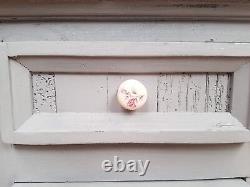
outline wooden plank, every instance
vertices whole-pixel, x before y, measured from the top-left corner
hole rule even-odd
[[[197,145],[182,145],[156,144],[152,145],[138,144],[132,144],[128,145],[120,144],[116,144],[108,145],[102,144],[100,145],[93,145],[39,146],[26,146],[18,145],[14,146],[15,150],[15,182],[42,182],[46,181],[51,182],[66,182],[73,181],[78,182],[89,181],[131,181],[160,180],[192,180],[205,179],[228,178],[243,177],[248,176],[250,170],[249,153],[249,144],[223,144],[217,145],[213,144]],[[138,173],[128,172],[104,172],[101,167],[101,163],[105,160],[113,160],[116,155],[121,159],[127,161],[132,159],[137,160],[150,160],[150,164],[145,176],[139,176]]]
[[[33,111],[36,112],[56,112],[57,108],[56,103],[56,94],[55,79],[55,75],[53,74],[48,74],[41,73],[37,74],[33,74],[32,77],[33,98]]]
[[[97,41],[93,42],[87,41],[81,42],[73,41],[61,42],[63,41],[51,42],[43,41],[38,42],[34,42],[7,42],[8,50],[8,56],[53,56],[67,56],[104,57],[168,57],[176,56],[183,57],[197,56],[210,57],[249,57],[250,55],[247,51],[250,50],[250,43],[229,43],[195,42],[147,42],[107,41]]]
[[[230,111],[231,99],[231,83],[230,74],[208,74],[207,77],[207,106],[206,111],[211,112],[228,112]]]
[[[185,187],[189,186],[196,187],[212,187],[210,186],[217,187],[225,186],[228,187],[249,187],[249,186],[246,182],[241,179],[219,179],[215,180],[206,180],[186,181],[162,181],[132,182],[99,182],[67,183],[43,183],[39,184],[31,183],[18,183],[12,186],[15,187],[84,187],[82,186],[91,187],[101,187],[99,186],[106,187],[125,187],[129,186],[134,187],[139,187],[143,185],[143,186],[148,187],[154,186],[155,187]]]
[[[3,186],[10,186],[15,183],[14,182],[13,178],[15,169],[14,170],[14,166],[12,163],[14,156],[13,157],[13,152],[12,145],[3,143],[1,139],[0,141],[0,166],[1,164],[0,171],[1,172],[0,179],[0,185]]]
[[[55,74],[56,90],[56,94],[57,112],[107,112],[107,75],[91,75],[71,74]]]
[[[248,34],[250,31],[250,25],[246,22],[196,22],[190,21],[182,22],[178,21],[166,22],[138,22],[132,21],[134,22],[55,22],[40,22],[37,24],[33,22],[11,23],[1,23],[0,28],[0,41],[10,42],[25,41],[61,41],[59,40],[68,41],[121,41],[146,42],[144,41],[153,42],[177,42],[175,41],[184,42],[250,42],[250,37]]]
[[[157,110],[157,80],[158,76],[156,75],[137,75],[129,74],[131,75],[125,74],[111,74],[109,75],[108,76],[108,102],[108,111],[111,112],[124,112],[124,110],[120,105],[117,100],[116,94],[119,87],[122,82],[129,79],[135,79],[142,82],[146,88],[148,93],[148,98],[146,104],[140,109],[135,111],[138,112],[156,112]]]
[[[0,62],[1,60],[0,67],[0,86],[1,84],[0,94],[1,106],[0,104],[1,110],[1,137],[5,142],[11,141],[13,133],[14,128],[13,109],[12,90],[11,89],[11,79],[9,63],[9,59],[7,57],[6,45],[2,43],[0,43]]]
[[[237,1],[236,0],[230,1],[211,1],[213,0],[205,1],[186,1],[182,0],[176,1],[166,1],[162,0],[148,1],[144,0],[136,1],[129,0],[125,2],[120,0],[119,1],[115,0],[110,1],[106,0],[100,2],[87,0],[81,1],[77,1],[73,3],[69,0],[65,0],[59,4],[55,4],[52,0],[46,1],[31,2],[23,0],[19,1],[14,0],[6,2],[4,0],[0,5],[0,18],[3,20],[67,20],[140,20],[174,20],[178,19],[201,20],[242,20],[249,19],[249,1]],[[25,10],[31,10],[28,12]]]
[[[16,128],[20,127],[23,123],[25,121],[32,115],[32,110],[33,106],[32,99],[32,92],[31,75],[28,69],[24,67],[20,64],[14,60],[10,60],[11,82],[12,89],[13,105],[13,111],[15,128]]]
[[[190,76],[189,74],[162,74],[159,76],[158,89],[158,111],[161,112],[183,112],[187,111],[187,104],[188,80]]]
[[[182,57],[178,56],[174,57],[143,57],[138,58],[130,57],[122,57],[78,57],[76,56],[72,57],[64,56],[59,57],[49,56],[50,54],[47,56],[27,56],[19,58],[19,62],[33,72],[52,72],[87,73],[105,73],[109,72],[114,73],[148,73],[171,72],[233,72],[238,69],[243,64],[249,59],[247,58],[214,57]],[[60,63],[60,66],[57,64]]]
[[[153,75],[147,74],[139,75],[129,74],[131,75],[117,74],[111,74],[107,76],[107,99],[107,111],[114,112],[122,112],[124,111],[117,102],[116,95],[117,90],[121,82],[128,79],[136,79],[143,82],[146,86],[148,90],[149,99],[145,107],[139,110],[139,112],[156,112],[158,107],[158,112],[175,112],[173,111],[188,112],[214,112],[218,111],[225,112],[229,111],[230,99],[230,75],[228,74],[161,74],[158,81],[158,75]],[[56,112],[55,84],[53,75],[47,74],[33,74],[33,84],[34,106],[36,111],[47,112]]]
[[[190,112],[204,112],[205,110],[206,104],[205,99],[206,101],[206,76],[205,76],[201,74],[192,74],[189,78],[188,82],[187,99],[187,111]]]
[[[230,97],[231,95],[231,87],[230,74],[223,74],[219,73],[215,74],[208,73],[190,74],[185,73],[183,74],[163,74],[159,77],[158,90],[158,112],[173,112],[177,111],[186,112],[226,112],[230,111],[230,107],[231,101]]]
[[[103,113],[60,113],[56,114],[42,113],[40,114],[34,114],[30,119],[26,121],[22,127],[15,131],[15,137],[14,144],[42,145],[55,144],[84,144],[107,143],[193,143],[200,144],[219,143],[240,143],[250,141],[250,132],[242,126],[239,122],[228,113],[164,113],[136,113],[132,114],[116,113],[109,114]]]

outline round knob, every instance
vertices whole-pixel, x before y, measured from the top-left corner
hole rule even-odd
[[[147,99],[147,91],[144,85],[140,82],[136,80],[131,79],[125,81],[120,85],[117,93],[117,97],[118,101],[123,108],[130,110],[135,110],[143,106],[145,103]]]

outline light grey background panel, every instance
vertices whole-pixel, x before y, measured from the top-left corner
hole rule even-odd
[[[91,75],[81,74],[55,74],[56,90],[57,112],[107,112],[107,75],[101,75],[95,74]]]
[[[230,111],[230,99],[231,89],[230,74],[220,74],[222,73],[214,74],[210,74],[203,73],[199,74],[161,74],[159,78],[158,93],[158,112],[174,112],[178,111],[199,112],[226,112]]]
[[[33,96],[33,111],[36,112],[56,112],[57,109],[56,104],[56,98],[55,75],[53,74],[48,74],[38,73],[32,75]]]
[[[195,42],[199,41],[212,42],[249,42],[250,38],[249,34],[250,30],[250,26],[248,22],[200,22],[186,21],[180,22],[176,21],[160,22],[44,22],[0,23],[0,40],[3,41],[144,41],[180,41]]]
[[[139,75],[127,74],[112,74],[108,75],[108,111],[111,112],[124,112],[117,100],[117,96],[116,96],[118,88],[123,81],[130,79],[135,79],[143,83],[146,88],[148,92],[148,98],[146,104],[140,109],[136,111],[141,112],[156,112],[157,110],[157,82],[158,76],[157,74],[153,75],[148,75],[144,74]]]

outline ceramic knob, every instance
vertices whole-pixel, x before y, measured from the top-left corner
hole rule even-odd
[[[131,79],[125,81],[120,85],[117,93],[117,97],[118,101],[122,107],[128,110],[135,110],[142,107],[145,103],[147,99],[147,91],[144,85],[140,82],[136,80]]]

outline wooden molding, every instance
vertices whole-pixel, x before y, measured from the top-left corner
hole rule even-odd
[[[205,187],[210,186],[219,187],[223,186],[232,187],[248,187],[247,183],[241,179],[218,179],[216,180],[206,180],[186,181],[150,181],[144,182],[146,181],[140,182],[110,182],[95,182],[71,183],[56,183],[58,184],[52,183],[54,184],[48,183],[18,183],[13,186],[14,187],[48,187],[53,185],[55,187],[79,187],[83,186],[90,187],[100,187],[98,186],[107,187],[123,187],[127,186],[138,187],[142,185],[160,187],[183,187],[189,185],[194,187],[198,187],[202,186]]]
[[[148,0],[140,0],[136,1],[130,0],[126,1],[120,0],[105,0],[101,1],[95,0],[75,0],[73,1],[69,0],[61,1],[45,0],[47,1],[39,0],[34,1],[18,0],[12,0],[8,1],[0,1],[0,20],[16,21],[17,20],[132,20],[130,21],[138,20],[250,20],[250,5],[249,1],[239,0],[230,0],[232,1],[224,0],[217,1],[211,0],[204,0],[200,1],[196,0],[187,1],[183,0],[176,0],[178,1],[170,0],[166,1],[162,0],[156,0],[152,1]]]

